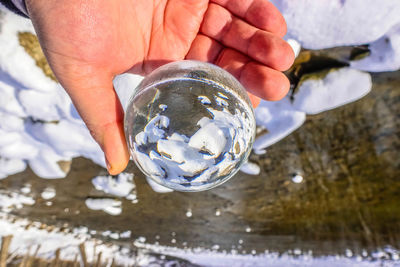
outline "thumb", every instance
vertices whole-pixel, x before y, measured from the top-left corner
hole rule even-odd
[[[63,68],[65,70],[57,76],[71,98],[76,108],[90,131],[91,134],[100,146],[104,152],[108,170],[110,174],[114,175],[123,171],[127,166],[129,159],[129,155],[124,135],[123,124],[124,112],[117,95],[113,87],[112,81],[113,75],[107,75],[104,71],[93,69],[88,66],[73,66],[75,67]]]

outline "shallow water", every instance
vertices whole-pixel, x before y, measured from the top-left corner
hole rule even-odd
[[[0,181],[0,189],[19,190],[28,182],[31,186],[31,194],[36,195],[36,204],[11,212],[16,215],[50,224],[76,226],[84,226],[99,231],[133,231],[130,239],[113,240],[114,243],[129,243],[142,235],[150,243],[158,242],[162,245],[214,248],[241,251],[261,253],[266,250],[289,253],[312,251],[313,256],[347,254],[359,255],[364,250],[372,252],[389,245],[398,249],[400,245],[400,152],[400,120],[398,115],[400,110],[400,72],[373,74],[374,88],[370,94],[357,102],[314,116],[308,116],[307,121],[301,128],[282,141],[268,148],[267,154],[261,156],[251,155],[251,161],[260,163],[261,175],[255,176],[238,173],[233,179],[219,187],[210,191],[195,193],[178,193],[159,194],[152,191],[139,171],[132,164],[130,168],[134,171],[138,204],[122,198],[122,213],[118,216],[112,216],[100,211],[89,210],[85,204],[85,199],[105,196],[95,189],[90,180],[105,171],[86,159],[74,159],[68,178],[57,180],[47,180],[38,178],[29,170]],[[57,193],[50,206],[46,205],[47,200],[39,197],[45,188],[50,186],[54,187]],[[110,238],[97,235],[103,239]]]

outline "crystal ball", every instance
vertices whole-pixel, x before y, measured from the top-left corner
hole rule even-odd
[[[255,122],[254,111],[245,89],[234,77],[224,70],[214,65],[195,61],[184,60],[167,64],[155,70],[142,80],[132,95],[127,106],[124,121],[125,134],[132,159],[143,173],[160,185],[179,191],[200,191],[209,189],[221,184],[233,176],[247,159],[252,147],[255,137]]]

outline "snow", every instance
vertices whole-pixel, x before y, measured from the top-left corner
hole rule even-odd
[[[131,96],[132,96],[135,91],[136,86],[140,83],[143,78],[142,76],[137,75],[129,73],[124,73],[126,74],[117,75],[114,79],[113,84],[119,98],[122,106],[125,110],[129,101]]]
[[[375,41],[380,38],[396,25],[400,23],[400,1],[396,0],[332,0],[326,1],[304,0],[272,0],[271,2],[278,7],[286,20],[288,31],[286,37],[297,40],[304,48],[311,49],[320,49],[338,46],[367,44]]]
[[[370,254],[356,255],[350,250],[345,250],[342,256],[327,256],[313,257],[311,253],[303,252],[295,248],[293,256],[286,253],[269,252],[257,253],[253,252],[241,254],[235,249],[228,252],[219,252],[219,244],[214,244],[210,249],[202,248],[179,248],[146,243],[146,237],[139,237],[133,242],[136,252],[132,252],[128,247],[113,245],[91,237],[89,233],[96,233],[85,227],[73,228],[65,232],[56,227],[50,229],[44,226],[39,222],[32,222],[25,219],[21,219],[0,213],[0,236],[13,235],[9,250],[18,255],[22,256],[31,251],[31,253],[38,248],[38,257],[49,259],[54,258],[56,250],[60,248],[60,260],[74,260],[79,253],[78,246],[84,242],[87,259],[89,263],[95,261],[98,253],[102,253],[102,258],[109,267],[113,258],[116,264],[126,266],[154,266],[164,266],[175,265],[175,261],[159,260],[153,255],[164,255],[186,260],[193,264],[212,267],[223,266],[275,266],[373,266],[382,265],[391,266],[399,255],[399,251],[391,247],[386,247]],[[131,238],[131,231],[119,232],[104,231],[101,235],[115,239],[126,238]],[[379,259],[387,257],[389,253],[394,260],[379,261]],[[172,239],[172,243],[176,243],[176,239]]]
[[[295,56],[296,58],[299,54],[301,50],[301,45],[297,40],[289,38],[289,39],[286,40],[289,45],[290,45],[293,50]]]
[[[251,162],[246,162],[241,166],[240,171],[250,175],[259,175],[260,173],[260,168],[258,164]]]
[[[357,100],[368,94],[372,86],[371,76],[367,73],[349,68],[343,68],[336,70],[331,70],[323,79],[316,79],[310,78],[300,82],[300,87],[294,97],[293,107],[297,110],[305,112],[307,114],[315,114],[338,107]]]
[[[0,190],[0,212],[10,212],[15,209],[21,209],[24,205],[28,205],[30,206],[35,204],[35,200],[30,196],[28,196],[24,194],[20,194],[16,192],[5,192],[2,190]]]
[[[22,160],[18,159],[8,159],[0,158],[0,179],[6,178],[7,176],[15,174],[25,170],[26,166],[26,162]]]
[[[105,166],[103,154],[100,148],[91,137],[89,132],[79,117],[68,96],[61,86],[56,82],[45,76],[41,69],[37,67],[34,61],[19,44],[18,37],[18,32],[34,33],[31,22],[12,13],[1,11],[0,53],[0,156],[3,165],[8,162],[7,167],[1,168],[0,177],[4,177],[23,170],[28,164],[37,175],[43,178],[63,178],[67,174],[61,170],[57,162],[61,160],[68,161],[77,156],[83,156],[91,159],[98,164]]]
[[[110,215],[116,216],[121,214],[122,212],[122,206],[121,208],[122,202],[119,200],[107,198],[89,198],[87,199],[86,199],[85,203],[88,208],[92,210],[97,211],[101,210]]]
[[[398,24],[386,34],[382,37],[369,45],[370,55],[364,59],[352,61],[350,67],[366,71],[375,72],[394,71],[400,69],[400,24]]]
[[[229,252],[219,252],[214,249],[219,248],[218,244],[213,245],[211,249],[199,248],[180,249],[175,247],[163,246],[152,244],[147,244],[143,242],[135,241],[135,246],[147,250],[151,252],[187,260],[191,263],[199,266],[216,267],[226,266],[239,267],[283,266],[318,266],[345,267],[358,266],[363,267],[376,266],[383,263],[379,261],[379,257],[375,257],[371,260],[360,257],[326,256],[315,257],[297,250],[294,256],[287,253],[268,252],[258,253],[252,250],[250,255],[246,253],[240,254],[242,251],[233,250]],[[384,263],[391,267],[395,263],[395,261],[388,260]],[[390,254],[392,249],[398,256],[398,251],[391,248],[385,249]],[[383,250],[382,254],[387,255]]]
[[[41,194],[41,197],[46,200],[48,200],[54,198],[56,195],[56,190],[54,188],[48,187],[46,188],[45,188]]]
[[[65,260],[75,260],[76,255],[80,255],[79,249],[79,245],[84,243],[88,263],[96,262],[98,253],[102,253],[103,262],[107,262],[106,266],[110,266],[113,259],[115,260],[115,264],[126,266],[148,266],[149,262],[154,260],[154,256],[146,255],[135,257],[131,251],[125,247],[104,243],[100,240],[92,238],[88,233],[88,229],[85,227],[76,228],[72,229],[71,233],[67,233],[61,232],[59,228],[54,228],[54,230],[40,229],[41,223],[31,222],[27,220],[9,217],[0,213],[0,236],[13,235],[9,250],[17,255],[22,256],[29,252],[32,255],[35,250],[38,249],[37,257],[48,259],[54,259],[56,250],[60,248],[60,259]],[[128,236],[128,232],[123,235]]]
[[[289,97],[285,97],[284,99],[274,102],[266,101],[262,101],[256,109],[255,113],[257,125],[261,126],[267,129],[267,133],[257,138],[254,143],[253,148],[256,151],[260,151],[284,138],[302,125],[306,118],[306,113],[295,109],[290,101]]]
[[[105,176],[98,176],[93,178],[92,181],[93,184],[96,189],[117,197],[125,197],[129,195],[136,187],[133,181],[134,174],[125,173],[121,173],[115,178],[109,175]]]
[[[292,181],[295,183],[299,183],[303,182],[303,176],[302,176],[298,174],[297,174],[292,177]]]

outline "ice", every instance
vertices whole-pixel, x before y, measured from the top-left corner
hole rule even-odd
[[[400,24],[398,24],[386,34],[382,37],[369,45],[370,55],[367,57],[360,60],[356,60],[351,62],[351,67],[361,70],[373,72],[395,71],[400,69]]]
[[[400,23],[400,1],[396,0],[335,0],[325,1],[303,0],[272,0],[271,2],[275,4],[282,13],[286,20],[288,32],[286,37],[299,41],[304,48],[311,49],[318,49],[348,45],[359,45],[373,42],[380,38],[390,30],[394,26]]]
[[[260,173],[260,168],[258,164],[251,162],[246,162],[241,166],[240,171],[250,175],[259,175]]]
[[[86,205],[89,209],[97,211],[97,210],[101,210],[105,212],[110,215],[116,216],[121,214],[122,212],[122,208],[121,206],[122,204],[120,200],[111,199],[107,198],[87,198],[85,202]]]
[[[129,173],[121,173],[115,178],[109,175],[105,176],[97,176],[92,179],[92,183],[96,189],[104,192],[111,195],[119,197],[124,197],[128,196],[135,187],[133,180],[134,175]]]
[[[307,77],[300,81],[301,85],[294,97],[293,107],[308,114],[315,114],[338,107],[357,100],[369,93],[372,86],[371,76],[367,73],[349,68],[343,68],[336,70],[331,70],[323,79],[307,79]]]

